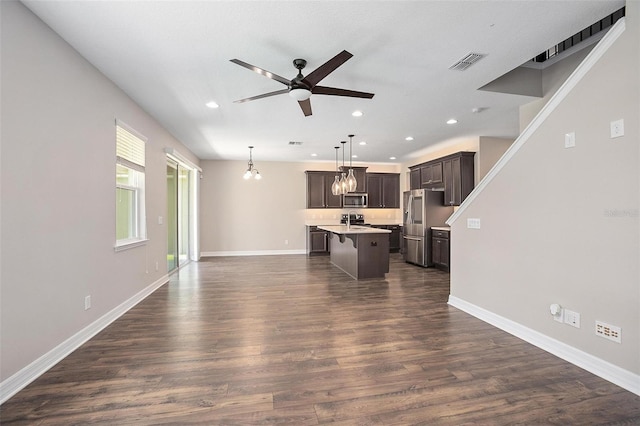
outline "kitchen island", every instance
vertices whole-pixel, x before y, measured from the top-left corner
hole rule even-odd
[[[333,225],[327,225],[317,227],[330,232],[329,237],[331,263],[355,279],[384,278],[389,269],[389,238],[390,230],[363,226]]]

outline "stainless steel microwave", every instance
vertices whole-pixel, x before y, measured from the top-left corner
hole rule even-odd
[[[368,193],[348,193],[343,195],[343,208],[366,208],[368,204]]]

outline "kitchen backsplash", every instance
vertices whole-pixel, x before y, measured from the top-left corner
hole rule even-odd
[[[381,209],[361,208],[359,209],[305,209],[305,222],[309,223],[316,222],[320,223],[326,221],[326,224],[338,223],[340,221],[341,215],[350,212],[354,212],[363,214],[367,223],[378,224],[402,224],[402,213],[401,209]]]

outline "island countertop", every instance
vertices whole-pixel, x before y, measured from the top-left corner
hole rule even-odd
[[[346,225],[321,225],[317,228],[324,230],[337,234],[343,235],[352,234],[377,234],[390,233],[393,231],[386,229],[374,228],[366,226],[352,225],[349,227]]]

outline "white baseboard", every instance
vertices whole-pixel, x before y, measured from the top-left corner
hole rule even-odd
[[[160,287],[169,281],[168,275],[165,275],[121,304],[110,311],[51,350],[0,383],[0,405],[40,376],[105,328],[148,296]]]
[[[450,294],[448,304],[523,340],[536,346],[550,353],[623,388],[640,396],[640,375],[634,373],[603,360],[527,327],[451,295]]]
[[[201,257],[211,257],[234,256],[254,256],[277,255],[290,255],[307,254],[306,250],[302,249],[303,250],[269,250],[247,251],[223,251],[205,252],[201,252]]]

